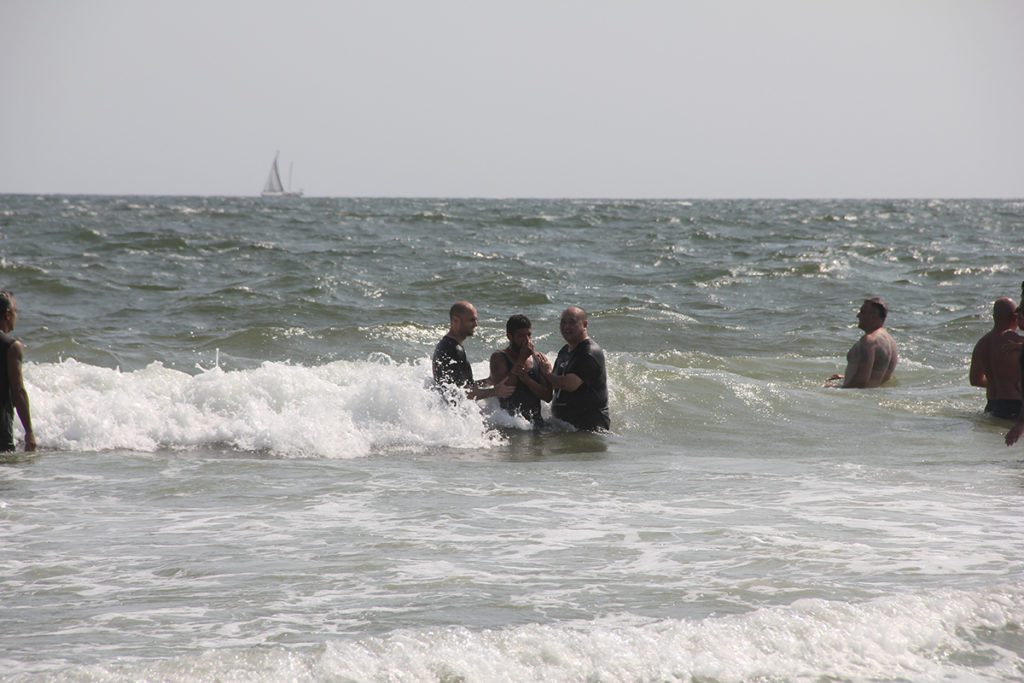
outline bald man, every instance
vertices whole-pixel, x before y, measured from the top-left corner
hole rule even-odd
[[[975,346],[971,357],[969,379],[972,386],[985,388],[987,401],[984,411],[995,417],[1006,419],[1016,419],[1021,413],[1022,399],[1020,351],[1012,342],[1017,339],[1016,331],[1018,326],[1017,305],[1010,297],[1001,297],[994,302],[992,310],[993,328],[980,339]]]
[[[567,343],[558,353],[553,370],[542,363],[542,371],[548,383],[554,390],[552,409],[553,416],[572,425],[579,430],[591,431],[610,429],[607,382],[604,351],[589,337],[589,327],[587,313],[581,307],[571,306],[563,312],[560,319],[560,332]]]
[[[462,345],[467,338],[473,335],[478,324],[478,314],[474,306],[468,301],[457,301],[449,310],[450,328],[436,346],[432,358],[432,369],[435,382],[438,386],[453,385],[464,390],[468,398],[478,400],[493,397],[508,398],[516,387],[502,382],[492,386],[488,386],[490,380],[474,381],[472,369]]]

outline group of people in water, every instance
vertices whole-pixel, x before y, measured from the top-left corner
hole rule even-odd
[[[1022,283],[1022,303],[1020,307],[1011,297],[1000,297],[994,303],[992,312],[994,327],[976,343],[971,357],[969,379],[971,386],[985,387],[987,400],[984,412],[996,418],[1016,421],[1004,438],[1008,447],[1017,442],[1024,433],[1024,411],[1022,407],[1022,389],[1024,385],[1024,337],[1017,333],[1018,328],[1024,331],[1024,283]],[[864,301],[857,315],[858,325],[864,334],[847,353],[846,375],[833,375],[828,382],[842,381],[841,386],[847,388],[879,387],[890,379],[898,359],[896,343],[883,326],[889,309],[881,298],[872,298]]]
[[[471,399],[498,397],[501,407],[510,413],[523,416],[537,426],[542,425],[541,402],[551,402],[552,416],[580,430],[610,429],[607,382],[604,352],[589,336],[587,313],[578,306],[567,307],[560,318],[560,331],[567,344],[559,351],[554,365],[533,347],[531,321],[523,314],[512,315],[506,323],[507,347],[491,353],[489,378],[476,382],[462,344],[478,326],[477,309],[468,301],[458,301],[449,310],[450,328],[434,349],[432,362],[435,385],[460,388]],[[1024,432],[1024,412],[1022,408],[1022,386],[1024,382],[1024,337],[1015,333],[1018,327],[1024,331],[1024,309],[1007,296],[997,299],[993,308],[994,328],[976,344],[971,360],[970,385],[986,388],[987,402],[984,412],[1000,419],[1017,420],[1005,437],[1007,446],[1015,444]],[[848,351],[845,373],[830,376],[825,385],[846,388],[877,388],[890,380],[899,359],[896,342],[885,327],[889,307],[882,298],[865,298],[857,314],[858,326],[864,333]]]
[[[589,336],[589,324],[586,312],[578,306],[568,307],[561,315],[559,327],[566,344],[559,351],[554,364],[535,349],[532,339],[532,325],[525,315],[515,314],[506,323],[507,347],[493,352],[490,358],[490,374],[485,380],[475,381],[462,343],[475,332],[478,322],[477,310],[469,301],[457,301],[449,310],[449,330],[436,345],[432,358],[433,377],[438,387],[458,387],[470,399],[498,398],[501,407],[511,414],[520,415],[537,426],[542,426],[541,402],[550,402],[553,417],[579,430],[608,430],[611,424],[608,405],[607,377],[604,352]],[[884,326],[889,309],[883,299],[872,298],[864,301],[857,315],[858,325],[865,333],[848,352],[845,374],[832,375],[826,385],[847,388],[879,387],[890,379],[897,363],[898,354],[895,342]]]
[[[578,430],[591,431],[611,429],[604,350],[590,337],[587,312],[575,305],[563,310],[558,327],[566,344],[559,350],[554,363],[534,348],[531,322],[524,314],[511,315],[506,324],[507,346],[491,353],[489,378],[476,381],[462,343],[478,328],[478,310],[467,301],[458,301],[449,309],[449,329],[436,346],[432,356],[433,379],[438,387],[462,391],[470,399],[498,398],[502,409],[542,426],[541,402],[550,402],[552,417]],[[1016,330],[1024,330],[1024,303],[1019,306],[1009,297],[999,297],[992,306],[993,328],[977,342],[972,353],[969,376],[971,385],[986,388],[986,414],[1015,421],[1005,438],[1007,446],[1015,444],[1024,433],[1024,411],[1022,405],[1024,378],[1024,338]],[[34,451],[37,447],[22,370],[24,345],[11,335],[17,319],[16,299],[9,290],[0,291],[0,452],[15,450],[14,415],[18,415],[24,430],[24,450]],[[865,334],[849,349],[845,374],[832,375],[825,385],[846,388],[880,387],[891,378],[899,357],[896,344],[884,325],[889,308],[881,298],[864,299],[857,315],[858,326]]]
[[[521,416],[538,426],[543,425],[541,402],[550,402],[552,416],[578,430],[589,431],[610,429],[611,424],[608,405],[607,377],[604,351],[589,336],[589,323],[586,311],[573,305],[562,312],[559,325],[561,334],[566,343],[559,351],[553,365],[544,354],[536,351],[532,338],[532,324],[524,314],[510,316],[506,324],[507,346],[491,354],[489,378],[476,382],[462,343],[473,334],[478,324],[478,315],[475,307],[467,301],[457,301],[449,310],[449,330],[436,345],[432,358],[433,377],[438,387],[454,387],[473,399],[497,397],[502,408],[512,414]]]

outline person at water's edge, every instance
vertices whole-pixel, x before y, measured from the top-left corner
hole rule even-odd
[[[610,429],[607,382],[604,351],[589,337],[587,313],[581,308],[573,306],[566,309],[560,319],[560,331],[567,344],[558,352],[553,371],[545,372],[545,378],[554,390],[552,405],[553,416],[572,425],[580,430]]]
[[[514,387],[504,383],[492,383],[489,379],[478,382],[474,381],[471,367],[462,344],[468,337],[473,335],[478,323],[478,315],[474,306],[467,301],[457,301],[449,310],[450,327],[448,332],[436,345],[432,358],[432,366],[434,381],[438,386],[453,385],[464,390],[468,398],[477,400],[493,397],[506,398],[513,393]]]
[[[23,353],[23,344],[10,335],[16,325],[17,311],[15,298],[9,290],[1,290],[0,295],[0,374],[0,451],[15,451],[13,416],[16,411],[24,429],[25,435],[24,448],[26,452],[35,451],[36,443],[31,421],[28,395],[24,385],[22,369]]]

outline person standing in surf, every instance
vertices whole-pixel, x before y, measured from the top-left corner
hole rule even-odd
[[[847,364],[845,375],[832,375],[829,380],[843,380],[840,388],[871,388],[880,386],[890,379],[898,360],[897,345],[884,326],[888,311],[887,304],[880,298],[865,299],[857,315],[858,327],[866,333],[852,346],[847,355]]]
[[[514,390],[511,396],[500,400],[501,407],[511,414],[521,415],[536,426],[542,425],[541,402],[552,401],[552,388],[545,378],[545,371],[550,372],[551,364],[543,354],[536,352],[532,340],[532,325],[527,315],[517,314],[510,317],[505,325],[509,343],[507,347],[492,354],[490,360],[490,373],[492,381],[496,384],[504,382],[512,385]]]
[[[10,335],[16,324],[17,313],[16,302],[12,293],[4,289],[0,293],[0,355],[3,359],[0,363],[0,451],[15,451],[13,418],[16,411],[24,429],[25,434],[24,450],[29,453],[37,448],[31,421],[28,395],[24,385],[22,369],[23,355],[23,344]]]
[[[1005,435],[1005,442],[1007,446],[1012,446],[1019,440],[1024,431],[1024,410],[1021,410],[1018,416],[1017,421]],[[1021,283],[1021,295],[1022,303],[1017,309],[1017,321],[1018,327],[1024,330],[1024,282]],[[1019,357],[1021,387],[1024,387],[1024,346],[1015,343],[1019,349],[1020,359]]]
[[[506,398],[513,393],[514,387],[508,384],[485,380],[478,382],[474,381],[472,369],[462,345],[466,338],[473,335],[478,324],[478,315],[474,306],[467,301],[457,301],[449,310],[450,327],[447,333],[436,345],[432,358],[432,369],[434,381],[438,386],[453,385],[464,390],[468,398],[478,400],[493,397]]]
[[[567,344],[558,352],[553,371],[545,370],[545,378],[553,390],[552,415],[580,430],[590,431],[610,429],[607,382],[604,351],[589,337],[587,314],[581,307],[571,306],[563,312],[560,319],[560,331]]]
[[[987,401],[984,411],[995,417],[1006,419],[1015,419],[1020,415],[1022,403],[1022,390],[1020,378],[1020,353],[1018,348],[1009,342],[1017,339],[1018,316],[1016,303],[1010,297],[1001,297],[993,303],[992,315],[994,323],[993,328],[976,343],[971,357],[969,379],[972,386],[985,388]]]

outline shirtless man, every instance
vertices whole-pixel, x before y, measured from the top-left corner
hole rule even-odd
[[[841,388],[868,388],[880,386],[891,378],[898,359],[896,344],[883,325],[887,316],[887,304],[881,299],[876,297],[864,301],[857,315],[859,329],[866,333],[853,345],[847,355],[847,364],[845,375],[833,375],[830,380],[843,380]]]
[[[545,356],[535,350],[532,339],[532,324],[525,315],[519,314],[510,317],[505,325],[509,343],[507,347],[492,354],[490,360],[490,373],[492,381],[496,384],[504,382],[516,388],[511,396],[500,400],[501,407],[511,414],[519,414],[538,426],[544,424],[541,415],[541,401],[548,402],[552,400],[552,389],[545,379],[545,371],[550,372],[551,364]]]
[[[1020,377],[1020,349],[1011,342],[1017,341],[1017,305],[1010,297],[1001,297],[994,302],[992,312],[994,327],[978,341],[972,353],[969,375],[970,385],[985,388],[987,401],[984,411],[998,418],[1015,419],[1020,414],[1022,401]]]
[[[1012,446],[1018,441],[1024,432],[1024,410],[1021,410],[1016,422],[1007,433],[1005,437],[1005,442],[1007,446]],[[1021,376],[1020,374],[1021,384],[1024,385],[1024,347],[1019,343],[1015,343],[1016,347],[1020,356]],[[1024,303],[1017,310],[1017,325],[1024,331]],[[1024,283],[1022,283],[1022,299],[1024,299]]]

